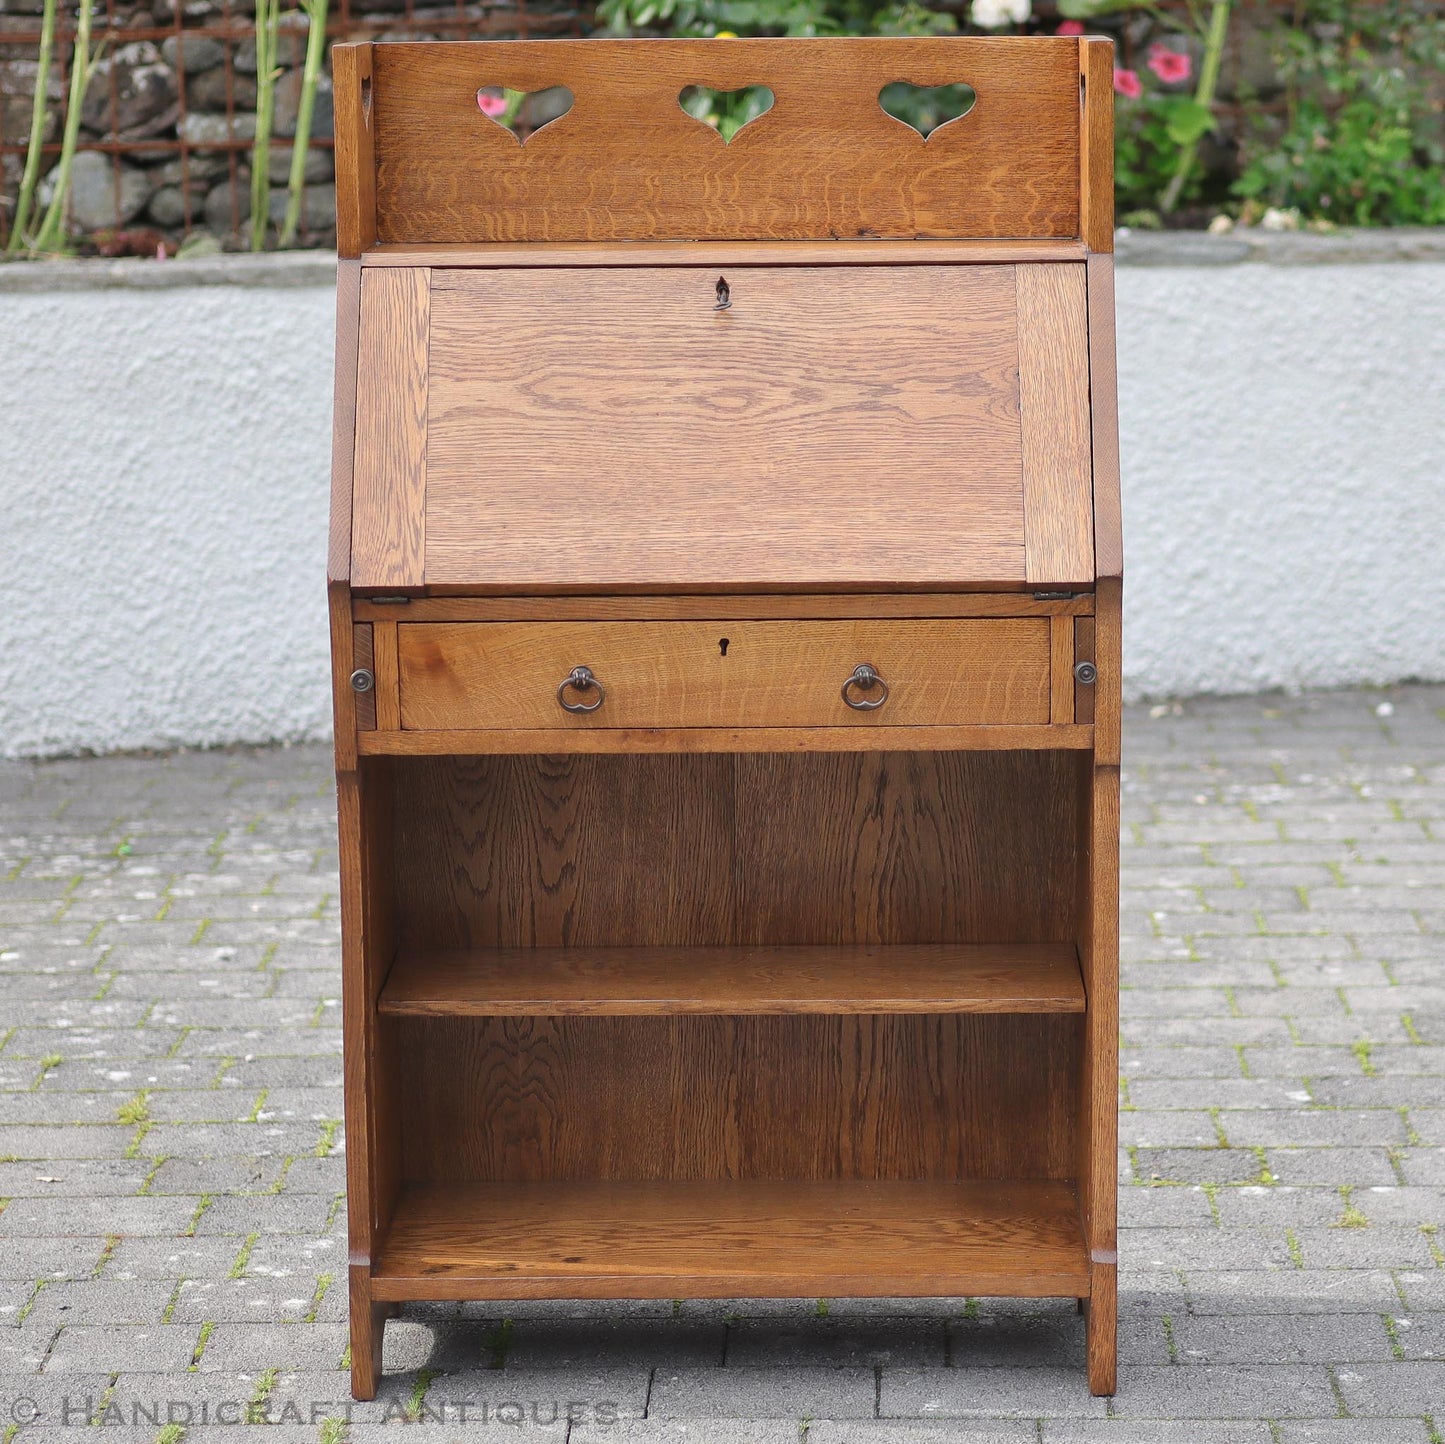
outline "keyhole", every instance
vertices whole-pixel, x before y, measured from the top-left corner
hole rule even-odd
[[[720,639],[719,645],[720,649],[720,655],[726,657],[729,644],[729,639],[725,637]]]
[[[716,300],[714,310],[720,311],[730,309],[731,303],[729,285],[725,278],[720,276],[717,281],[715,290]]]

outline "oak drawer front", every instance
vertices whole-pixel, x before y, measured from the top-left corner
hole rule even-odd
[[[1010,619],[628,622],[418,623],[397,627],[401,723],[406,729],[671,728],[720,727],[918,726],[1049,723],[1050,717],[1050,621],[1040,617]],[[581,667],[594,681],[562,686]]]

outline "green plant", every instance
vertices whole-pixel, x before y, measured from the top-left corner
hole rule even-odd
[[[64,249],[66,235],[65,214],[69,196],[73,164],[78,142],[83,101],[101,54],[102,46],[92,52],[90,45],[94,0],[80,0],[72,59],[71,82],[62,137],[61,154],[56,168],[53,192],[42,222],[29,248],[29,253],[59,253]]]
[[[1202,59],[1192,95],[1170,89],[1189,80],[1193,68],[1186,54],[1159,43],[1150,48],[1147,69],[1154,79],[1147,82],[1136,70],[1117,69],[1116,180],[1122,208],[1153,205],[1166,214],[1175,210],[1181,201],[1197,193],[1201,182],[1196,167],[1199,142],[1216,127],[1216,95],[1233,0],[1209,0],[1207,13],[1201,0],[1186,0],[1187,10],[1183,20],[1140,0],[1059,0],[1060,13],[1078,22],[1123,11],[1147,11],[1158,24],[1196,35],[1202,47]]]
[[[755,86],[732,92],[715,92],[702,87],[690,87],[680,95],[680,104],[683,110],[697,119],[716,128],[725,141],[730,141],[740,129],[772,107],[774,96],[767,87]]]
[[[288,201],[278,241],[279,246],[286,247],[294,242],[301,216],[304,191],[305,166],[309,144],[317,88],[326,49],[326,26],[330,0],[300,0],[300,7],[307,16],[308,34],[288,182]]]
[[[269,168],[270,144],[274,113],[275,84],[278,76],[277,49],[280,0],[255,0],[255,35],[257,86],[250,194],[251,249],[259,252],[264,246],[269,210]]]
[[[35,89],[33,98],[31,124],[25,162],[11,231],[7,245],[7,253],[14,253],[23,247],[30,221],[35,189],[39,177],[44,139],[44,128],[58,0],[44,0]]]
[[[810,36],[836,34],[889,34],[916,35],[950,33],[958,28],[954,15],[934,10],[912,0],[748,0],[601,0],[597,8],[598,18],[615,33],[655,27],[680,36],[714,36],[726,34]]]
[[[1445,65],[1445,15],[1438,6],[1393,0],[1311,0],[1300,24],[1275,31],[1275,58],[1288,89],[1284,119],[1256,113],[1246,128],[1242,169],[1234,193],[1255,204],[1297,209],[1304,215],[1343,223],[1385,225],[1445,223],[1445,157],[1439,139],[1439,108],[1428,93],[1427,80]]]

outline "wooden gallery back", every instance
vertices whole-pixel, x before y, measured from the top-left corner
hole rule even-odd
[[[1085,1306],[1090,1388],[1114,1390],[1120,549],[1111,262],[1111,46],[1101,40],[1050,38],[519,42],[337,46],[335,53],[340,259],[330,594],[341,840],[353,1391],[375,1393],[385,1318],[411,1299],[1071,1295]],[[972,87],[972,108],[927,135],[883,110],[879,93],[897,84]],[[680,107],[686,88],[771,90],[773,106],[728,139]],[[564,87],[571,108],[522,136],[488,97]]]

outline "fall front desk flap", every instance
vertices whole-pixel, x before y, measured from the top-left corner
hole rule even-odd
[[[351,584],[360,591],[537,592],[1070,588],[1094,583],[1086,280],[1083,262],[888,265],[646,264],[644,246],[637,265],[501,267],[369,266],[362,269]]]

